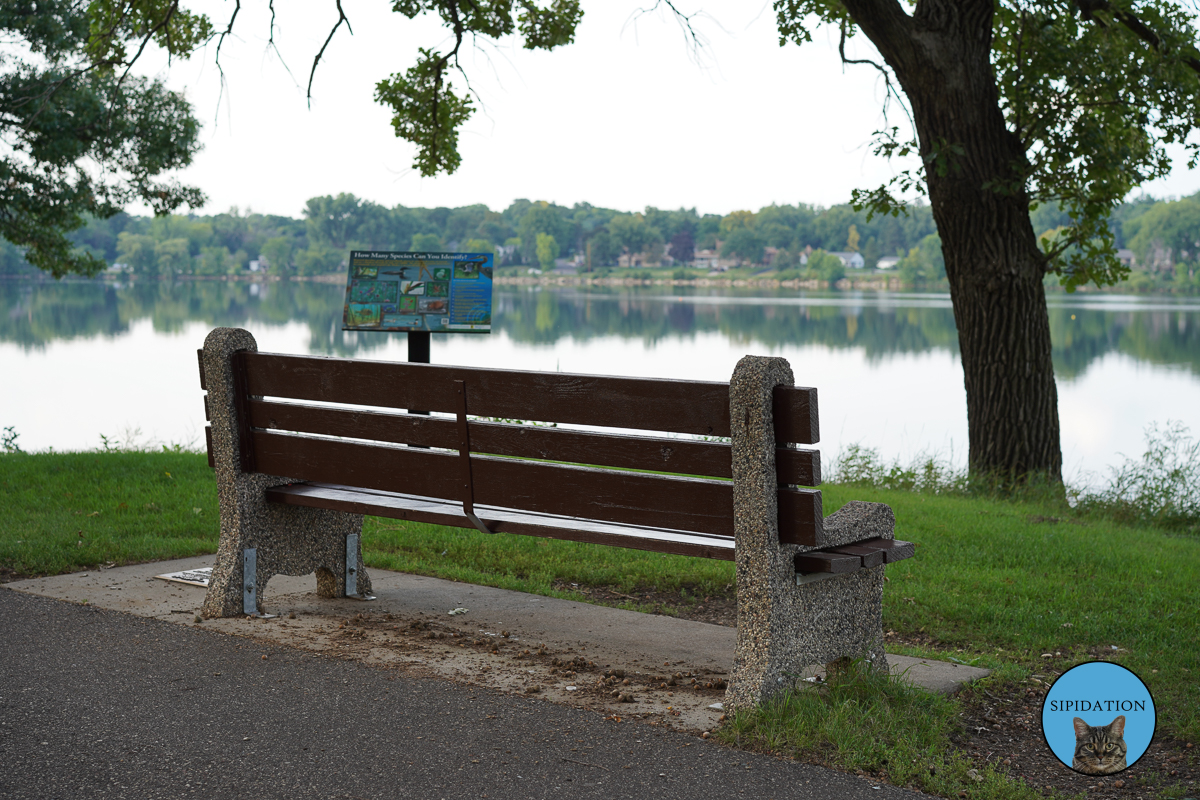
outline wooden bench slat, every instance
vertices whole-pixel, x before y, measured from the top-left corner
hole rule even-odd
[[[476,503],[564,516],[583,517],[611,522],[677,528],[712,534],[732,535],[732,487],[731,483],[691,478],[676,478],[490,457],[477,457],[472,459]],[[311,438],[255,431],[253,443],[261,472],[313,481],[344,484],[461,502],[463,487],[457,454]]]
[[[865,546],[855,544],[832,548],[828,551],[837,554],[852,555],[860,558],[863,567],[870,568],[885,563],[886,548]]]
[[[625,524],[695,531],[699,533],[733,536],[732,482],[655,475],[485,456],[471,458],[477,504]],[[309,481],[343,484],[461,502],[461,481],[457,454],[350,442],[255,430],[251,436],[258,471]],[[781,541],[816,546],[824,543],[819,490],[780,489],[778,494]]]
[[[522,513],[477,504],[474,511],[490,524],[496,533],[520,534],[675,554],[729,560],[734,559],[734,543],[731,537],[704,536],[684,531],[599,523],[595,521],[541,514]],[[323,484],[295,484],[266,490],[268,501],[292,505],[316,507],[384,517],[460,527],[473,527],[456,503],[403,494],[366,491],[352,487]]]
[[[475,421],[469,422],[472,452],[498,455],[726,478],[732,478],[730,444],[723,443],[612,434]],[[460,439],[454,419],[254,400],[249,405],[251,427],[450,449],[456,448]],[[821,484],[819,451],[777,448],[776,455],[778,481],[782,484],[813,486]]]
[[[862,546],[879,548],[883,551],[886,563],[893,563],[915,556],[915,546],[912,542],[890,539],[874,538],[854,543]]]
[[[417,408],[429,411],[453,413],[456,407],[453,381],[465,381],[469,413],[480,416],[726,437],[730,435],[728,383],[499,370],[247,352],[236,356],[246,367],[250,395],[389,408]],[[779,442],[816,443],[816,389],[800,387],[776,387],[775,404]]]
[[[815,551],[797,554],[794,559],[796,572],[801,573],[832,573],[837,574],[855,571],[862,567],[862,560],[860,556],[823,551]]]
[[[794,558],[797,573],[842,573],[854,571],[863,567],[868,568],[898,561],[911,557],[915,554],[915,545],[911,542],[880,538],[874,538],[849,544],[832,547],[823,550],[803,552]]]
[[[777,443],[815,444],[820,441],[817,389],[809,387],[787,386],[776,386],[773,392],[772,414],[775,426],[775,435]]]

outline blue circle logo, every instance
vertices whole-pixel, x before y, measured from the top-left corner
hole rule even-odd
[[[1059,761],[1077,772],[1090,775],[1105,775],[1118,773],[1131,766],[1144,754],[1152,741],[1156,726],[1156,713],[1153,700],[1146,686],[1135,673],[1117,664],[1097,661],[1077,665],[1058,678],[1045,697],[1042,708],[1042,730],[1047,744]]]

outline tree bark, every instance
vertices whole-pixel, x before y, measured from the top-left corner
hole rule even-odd
[[[1062,463],[1057,398],[1043,280],[1045,262],[1032,229],[1022,173],[1027,162],[1022,144],[1005,125],[990,57],[994,0],[921,0],[910,17],[895,0],[844,0],[844,5],[893,70],[910,103],[925,167],[932,212],[941,238],[958,333],[966,389],[969,432],[969,461],[972,471],[1020,477],[1039,472],[1060,483]]]

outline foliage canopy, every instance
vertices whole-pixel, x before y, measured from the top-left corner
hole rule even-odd
[[[1068,290],[1090,282],[1100,285],[1116,283],[1129,272],[1117,259],[1109,215],[1135,187],[1172,171],[1167,145],[1183,145],[1194,168],[1200,155],[1200,143],[1187,139],[1200,121],[1200,51],[1196,47],[1195,9],[1174,0],[1002,0],[996,4],[991,33],[991,53],[999,104],[1011,135],[1018,138],[1026,159],[1011,165],[1009,177],[984,187],[1000,194],[1026,194],[1031,210],[1050,202],[1068,211],[1071,222],[1054,241],[1045,243],[1047,271],[1057,273]],[[846,41],[861,30],[841,0],[774,0],[781,44],[811,42],[813,18],[840,28],[843,57]],[[915,136],[902,140],[897,125],[877,133],[877,154],[904,156],[922,151],[925,170],[944,174],[961,169],[964,142],[933,141],[921,147]],[[900,214],[905,206],[896,195],[925,189],[924,180],[906,170],[882,187],[855,192],[856,205],[879,213]],[[906,97],[894,88],[897,77],[890,67],[876,63],[888,82],[889,96],[908,111]]]
[[[157,176],[189,163],[197,148],[199,127],[186,100],[157,81],[129,75],[131,61],[151,40],[176,56],[185,56],[212,33],[208,21],[160,0],[152,0],[106,9],[100,3],[90,9],[70,0],[0,3],[0,31],[8,43],[0,59],[0,236],[25,249],[26,260],[58,277],[68,273],[95,274],[105,263],[89,253],[76,250],[64,234],[83,225],[86,216],[108,217],[138,198],[160,213],[203,202],[201,191]]]

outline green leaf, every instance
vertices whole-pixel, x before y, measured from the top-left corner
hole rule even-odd
[[[392,123],[396,136],[416,144],[418,149],[413,165],[423,176],[430,177],[440,172],[453,173],[462,161],[457,149],[458,129],[470,116],[473,110],[470,98],[454,94],[452,86],[444,77],[448,60],[436,51],[421,48],[418,63],[403,74],[395,74],[376,85],[375,100],[393,109]]]

